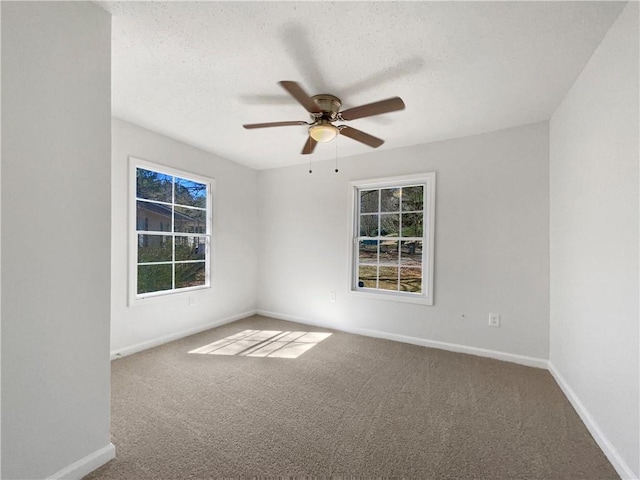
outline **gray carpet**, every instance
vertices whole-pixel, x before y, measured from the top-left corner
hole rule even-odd
[[[230,477],[339,476],[453,479],[614,479],[619,478],[547,371],[478,357],[336,332],[296,359],[192,354],[187,352],[245,330],[330,331],[324,329],[255,316],[112,362],[112,440],[117,450],[117,458],[91,474],[88,479],[172,479]]]

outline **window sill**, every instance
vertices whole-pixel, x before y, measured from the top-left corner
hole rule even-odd
[[[348,293],[355,297],[367,298],[372,299],[395,302],[417,304],[427,306],[433,306],[433,299],[422,296],[402,294],[393,292],[388,293],[363,290],[349,290]]]
[[[189,294],[195,291],[210,289],[211,285],[205,285],[201,286],[196,286],[172,291],[158,292],[145,294],[131,298],[129,300],[128,306],[133,307],[140,306],[145,304],[154,303],[158,301],[174,299],[182,297],[186,294]]]

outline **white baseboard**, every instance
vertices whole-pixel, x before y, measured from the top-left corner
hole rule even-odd
[[[76,462],[68,466],[51,476],[46,479],[48,480],[79,480],[91,472],[113,459],[116,455],[115,447],[111,442],[108,445],[88,455]]]
[[[334,324],[326,322],[311,321],[307,319],[279,313],[262,310],[256,312],[261,315],[304,324],[317,326],[376,338],[380,338],[432,348],[496,359],[532,367],[547,369],[547,360],[542,358],[532,357],[469,346],[432,340],[392,333],[358,327],[338,326]]]
[[[229,323],[251,316],[256,314],[256,310],[252,310],[221,319],[216,320],[203,325],[184,330],[159,337],[130,346],[111,351],[110,356],[112,360],[136,353],[148,349],[204,331]]]
[[[550,360],[548,363],[548,369],[575,410],[600,448],[606,456],[622,479],[627,480],[635,480],[639,478],[622,458],[616,449],[606,437],[603,433],[594,419],[564,378],[555,367]]]

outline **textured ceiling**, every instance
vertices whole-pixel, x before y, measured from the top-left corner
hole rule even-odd
[[[309,120],[308,114],[276,83],[281,80],[299,81],[309,94],[329,93],[342,98],[343,109],[395,96],[404,98],[406,110],[348,122],[351,126],[386,140],[381,150],[480,133],[549,119],[624,5],[618,2],[538,2],[95,2],[113,14],[113,115],[258,170],[308,162],[300,153],[307,135],[305,125],[245,131],[241,124],[275,121]],[[333,142],[318,145],[312,157],[313,161],[366,153],[372,149],[343,136]]]

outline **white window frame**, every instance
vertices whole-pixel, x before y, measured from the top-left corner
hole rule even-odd
[[[215,180],[211,178],[130,156],[129,161],[129,196],[128,200],[129,216],[129,269],[129,306],[135,306],[145,300],[156,298],[164,298],[194,291],[211,288],[212,284],[212,270],[214,245],[213,232],[213,200],[215,192]],[[148,170],[201,183],[207,185],[206,215],[205,270],[205,284],[196,286],[138,294],[137,289],[138,253],[138,233],[136,218],[137,194],[136,180],[138,167]],[[193,236],[193,234],[186,233],[166,232],[172,236]]]
[[[349,218],[349,253],[348,292],[353,295],[377,299],[420,304],[430,306],[434,305],[434,264],[436,176],[436,172],[353,181],[349,185],[350,192],[351,214]],[[359,190],[400,187],[422,185],[424,189],[424,209],[422,267],[422,279],[423,291],[419,293],[386,290],[357,287],[358,275],[357,267],[358,263],[359,211]]]

